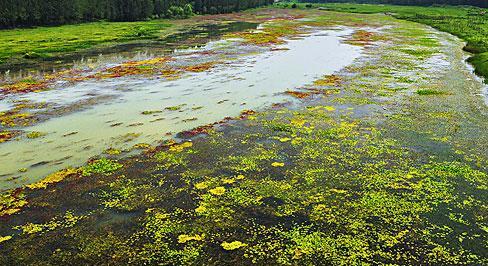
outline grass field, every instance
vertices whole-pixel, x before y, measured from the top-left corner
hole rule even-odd
[[[486,9],[471,7],[456,7],[452,6],[440,7],[424,7],[404,6],[382,5],[355,4],[333,3],[328,3],[326,4],[313,4],[314,8],[320,7],[333,11],[359,13],[367,14],[380,13],[385,13],[393,15],[396,18],[422,23],[452,34],[466,41],[467,43],[465,50],[475,54],[469,60],[476,69],[476,73],[487,78],[488,76],[488,14]],[[307,4],[299,4],[298,8],[305,9]],[[284,6],[284,4],[280,4],[277,6]]]
[[[4,30],[0,31],[0,64],[5,64],[18,62],[24,60],[28,60],[45,59],[65,53],[78,51],[88,49],[101,44],[114,44],[137,40],[155,39],[169,32],[176,26],[168,20],[152,20],[154,21],[132,22],[100,22],[71,25],[67,25],[55,27],[40,27],[28,29],[22,29]]]

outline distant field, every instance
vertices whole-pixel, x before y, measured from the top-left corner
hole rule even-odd
[[[404,6],[382,5],[330,3],[329,3],[327,4],[313,4],[313,8],[322,7],[334,11],[360,13],[390,13],[397,18],[422,23],[452,34],[459,37],[467,42],[466,50],[475,54],[470,60],[476,69],[478,74],[488,78],[488,10],[474,7],[426,7]],[[306,4],[299,4],[298,8],[306,8]]]

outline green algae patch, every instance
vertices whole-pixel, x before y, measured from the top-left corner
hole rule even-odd
[[[83,177],[84,176],[89,176],[93,174],[98,174],[109,175],[123,167],[123,165],[113,160],[102,158],[103,159],[96,160],[89,163],[81,169]]]

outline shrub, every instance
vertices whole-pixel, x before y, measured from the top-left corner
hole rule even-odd
[[[193,8],[191,4],[186,4],[183,9],[184,16],[187,18],[193,15],[194,14],[193,12]]]
[[[167,13],[167,17],[174,18],[183,18],[185,14],[184,9],[182,7],[176,6],[172,6],[168,9]]]

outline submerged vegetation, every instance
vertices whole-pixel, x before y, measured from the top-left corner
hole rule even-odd
[[[466,79],[470,74],[462,60],[461,44],[457,39],[419,24],[375,14],[354,14],[306,10],[285,11],[276,9],[252,11],[270,20],[261,30],[228,35],[227,38],[241,38],[250,45],[275,47],[288,38],[303,38],[302,29],[350,27],[354,33],[343,37],[344,42],[360,46],[364,55],[347,68],[332,75],[320,77],[310,84],[285,93],[299,99],[297,105],[278,105],[260,112],[245,110],[240,118],[195,129],[186,133],[179,142],[169,141],[155,148],[140,144],[146,150],[144,154],[116,161],[112,157],[95,159],[79,169],[67,169],[29,186],[4,193],[0,199],[0,265],[27,264],[59,264],[212,265],[370,265],[385,264],[424,265],[487,264],[488,136],[487,108],[471,90],[479,85],[475,79]],[[176,112],[185,107],[179,105],[141,112],[145,115],[157,115],[160,111]],[[211,67],[204,63],[192,71],[209,71]],[[278,12],[289,12],[287,18],[273,19]],[[107,156],[117,155],[114,149],[107,149]]]

